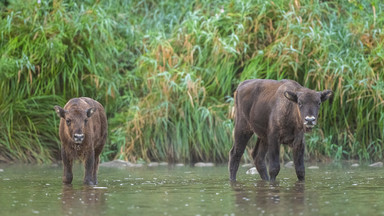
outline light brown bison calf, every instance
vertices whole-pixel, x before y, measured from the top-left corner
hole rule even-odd
[[[71,184],[73,177],[72,168],[74,159],[79,158],[84,162],[85,169],[84,184],[91,185],[97,185],[97,174],[99,162],[99,156],[105,144],[107,136],[107,120],[104,108],[100,103],[90,98],[84,97],[79,98],[74,98],[68,101],[64,108],[57,106],[54,107],[57,114],[60,118],[59,134],[62,145],[61,154],[64,168],[63,183],[67,184]]]

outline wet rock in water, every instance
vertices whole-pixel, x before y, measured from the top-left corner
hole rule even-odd
[[[245,164],[243,164],[242,167],[247,168],[254,166],[253,164],[249,163]]]
[[[288,168],[294,168],[294,162],[292,161],[288,161],[290,162],[287,162],[284,166]]]
[[[157,162],[152,162],[147,165],[149,167],[155,167],[159,166],[159,163]]]
[[[109,189],[107,187],[103,187],[93,186],[92,189]]]
[[[0,172],[4,172],[4,170],[2,169],[0,169]]]
[[[180,167],[186,166],[182,163],[178,163],[176,164],[175,165],[175,166]]]
[[[369,165],[371,167],[383,167],[383,162],[378,162],[374,163]]]
[[[319,167],[317,166],[309,166],[308,169],[319,169]]]
[[[250,169],[246,171],[246,174],[250,175],[254,175],[258,174],[258,172],[256,168],[257,167],[254,167],[250,168]]]
[[[357,167],[361,166],[357,163],[355,163],[350,166],[352,167]]]
[[[57,163],[52,163],[51,166],[53,168],[59,167],[59,164]]]
[[[168,163],[166,162],[160,162],[159,165],[162,166],[168,166]]]
[[[108,168],[112,167],[114,168],[127,167],[141,167],[144,165],[140,164],[136,164],[122,160],[112,160],[114,161],[105,162],[100,164],[101,167],[110,167]]]
[[[214,163],[209,163],[197,162],[199,163],[195,163],[194,166],[197,167],[213,167],[214,165]]]

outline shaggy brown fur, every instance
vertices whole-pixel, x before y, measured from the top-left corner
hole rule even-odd
[[[236,181],[236,175],[240,161],[248,141],[255,133],[258,137],[257,142],[252,153],[255,165],[262,179],[274,181],[280,170],[279,153],[280,155],[280,144],[286,144],[293,148],[293,157],[297,176],[299,180],[304,180],[305,176],[304,161],[304,152],[305,146],[304,137],[304,133],[311,130],[316,124],[319,109],[321,103],[329,98],[334,94],[329,90],[319,92],[303,87],[296,82],[291,80],[283,80],[279,81],[254,79],[245,81],[239,85],[235,94],[235,115],[234,144],[230,152],[229,159],[230,181]],[[268,177],[265,161],[267,153],[269,161],[269,175]]]
[[[59,134],[62,145],[61,154],[64,168],[63,183],[67,184],[71,184],[73,178],[72,169],[74,159],[78,158],[83,161],[85,168],[84,184],[91,185],[97,184],[97,176],[99,161],[99,156],[105,144],[107,136],[107,118],[103,106],[98,102],[90,98],[84,97],[70,99],[62,109],[60,106],[55,106],[55,110],[60,119]]]

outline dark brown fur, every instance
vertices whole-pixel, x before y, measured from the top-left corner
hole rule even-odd
[[[91,185],[97,184],[97,176],[99,161],[99,156],[105,144],[107,136],[107,118],[103,106],[98,102],[90,98],[84,97],[79,98],[74,98],[68,101],[66,105],[62,108],[59,106],[55,106],[56,112],[60,118],[59,134],[62,145],[61,154],[64,168],[63,183],[67,184],[71,184],[73,178],[72,169],[74,159],[78,158],[83,161],[85,168],[84,184]]]
[[[299,180],[305,180],[304,157],[305,142],[304,139],[304,133],[312,128],[316,124],[320,103],[331,97],[333,93],[329,90],[319,92],[303,87],[296,82],[291,80],[283,80],[279,81],[254,79],[245,81],[239,85],[235,94],[235,117],[234,144],[230,152],[229,159],[230,181],[236,181],[236,175],[240,161],[248,141],[255,133],[258,137],[257,142],[252,153],[255,165],[262,179],[274,181],[279,172],[280,168],[279,156],[280,150],[280,144],[286,144],[293,148],[293,157],[297,176]],[[269,161],[269,175],[268,177],[265,161],[267,153]]]

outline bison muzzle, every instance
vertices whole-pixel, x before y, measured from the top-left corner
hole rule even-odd
[[[282,81],[253,79],[242,82],[238,87],[235,93],[235,116],[234,143],[229,155],[229,169],[231,181],[236,181],[236,175],[242,155],[249,140],[253,134],[257,134],[257,141],[252,153],[254,163],[262,179],[274,181],[280,170],[280,163],[279,159],[280,149],[280,144],[286,144],[293,148],[293,158],[297,177],[301,182],[305,179],[304,156],[305,143],[304,138],[304,133],[310,131],[316,125],[320,104],[328,99],[333,97],[333,92],[329,90],[318,92],[304,87],[292,80],[280,80]],[[269,165],[269,177],[265,161],[267,155]]]
[[[61,153],[64,171],[63,178],[63,183],[67,184],[71,184],[73,177],[72,168],[74,159],[79,158],[84,162],[85,169],[84,184],[91,185],[97,185],[97,176],[99,161],[99,156],[105,144],[107,136],[107,118],[103,106],[98,102],[90,98],[84,97],[79,98],[74,98],[68,101],[64,108],[57,106],[54,107],[57,114],[60,118],[59,133],[60,139],[62,144]]]

